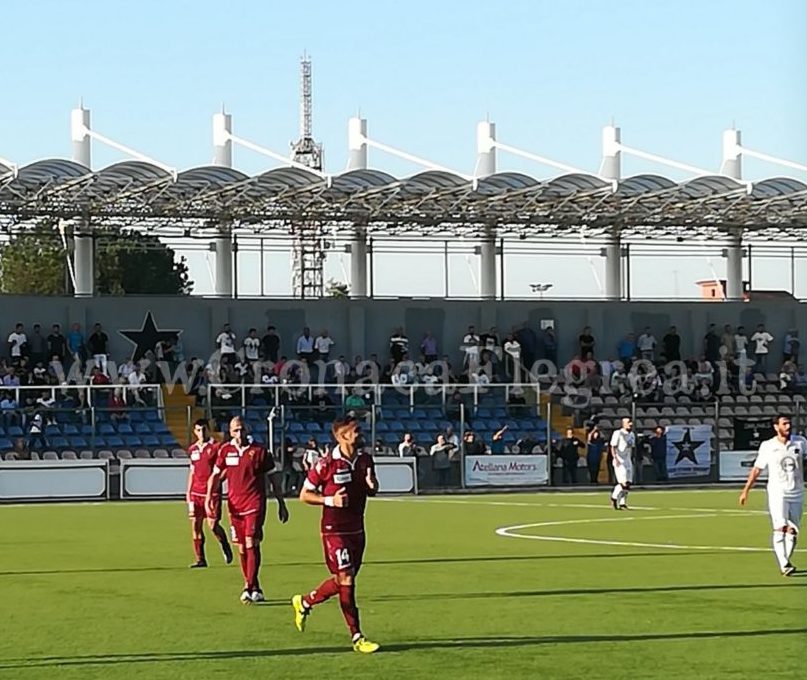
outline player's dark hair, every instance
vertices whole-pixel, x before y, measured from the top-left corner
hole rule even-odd
[[[787,420],[791,420],[791,416],[788,414],[782,413],[778,413],[773,419],[773,425],[778,424],[781,420],[785,419]]]
[[[346,416],[338,418],[333,422],[332,427],[332,434],[336,437],[336,433],[348,426],[350,426],[357,422],[356,418],[350,415],[346,415]]]
[[[208,428],[209,426],[207,419],[203,418],[198,418],[194,423],[194,427],[199,426],[197,427],[201,427]]]

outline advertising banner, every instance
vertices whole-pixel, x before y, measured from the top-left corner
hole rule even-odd
[[[720,481],[734,481],[738,482],[746,480],[757,456],[757,451],[736,451],[721,451],[719,457],[719,477]],[[767,469],[760,474],[760,480],[767,480]]]
[[[667,442],[667,461],[668,475],[670,479],[688,477],[709,476],[711,468],[712,446],[714,433],[712,425],[669,425],[666,430]]]
[[[466,456],[465,463],[465,486],[531,486],[548,484],[549,480],[546,455],[483,455],[481,456]]]
[[[774,436],[774,432],[771,418],[742,418],[738,417],[734,419],[734,451],[758,450],[761,442]]]

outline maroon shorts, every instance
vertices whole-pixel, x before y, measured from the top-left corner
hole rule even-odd
[[[257,510],[244,513],[235,512],[230,507],[229,512],[229,517],[232,541],[237,544],[245,545],[245,541],[248,537],[255,541],[262,541],[263,537],[263,526],[265,519],[266,510],[265,506]]]
[[[322,541],[326,564],[330,572],[335,575],[341,573],[358,574],[362,563],[365,546],[365,535],[363,531],[352,534],[322,535]]]
[[[188,504],[189,517],[193,519],[211,519],[217,521],[221,521],[221,502],[220,498],[212,498],[213,511],[212,514],[207,512],[205,505],[205,497],[193,494],[191,494],[191,500]]]

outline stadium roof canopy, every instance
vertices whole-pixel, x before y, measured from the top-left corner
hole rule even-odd
[[[572,173],[543,181],[520,173],[503,172],[473,181],[447,172],[429,171],[399,179],[377,170],[356,170],[326,178],[294,167],[278,168],[253,177],[225,167],[197,167],[175,174],[144,161],[126,161],[95,171],[69,160],[47,159],[15,169],[0,165],[0,221],[8,230],[47,217],[84,218],[92,223],[146,228],[162,234],[213,231],[225,225],[255,233],[287,233],[291,224],[320,223],[344,232],[363,225],[370,235],[478,235],[487,227],[496,227],[502,236],[557,236],[581,231],[594,236],[618,225],[626,236],[716,236],[727,229],[742,228],[746,237],[771,238],[802,236],[807,230],[807,185],[794,179],[772,178],[750,184],[721,176],[703,176],[679,183],[658,175],[637,175],[614,184],[592,175]]]

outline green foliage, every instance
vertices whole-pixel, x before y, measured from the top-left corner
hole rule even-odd
[[[349,284],[341,282],[330,278],[325,287],[325,297],[344,299],[349,298]]]
[[[103,295],[136,295],[140,294],[185,295],[192,291],[193,283],[188,277],[188,268],[184,257],[175,262],[175,252],[154,236],[133,232],[124,233],[110,230],[97,230],[96,235],[96,293]],[[61,238],[55,228],[49,225],[44,225],[17,234],[0,247],[0,292],[14,294],[61,295],[70,293],[65,252]]]

